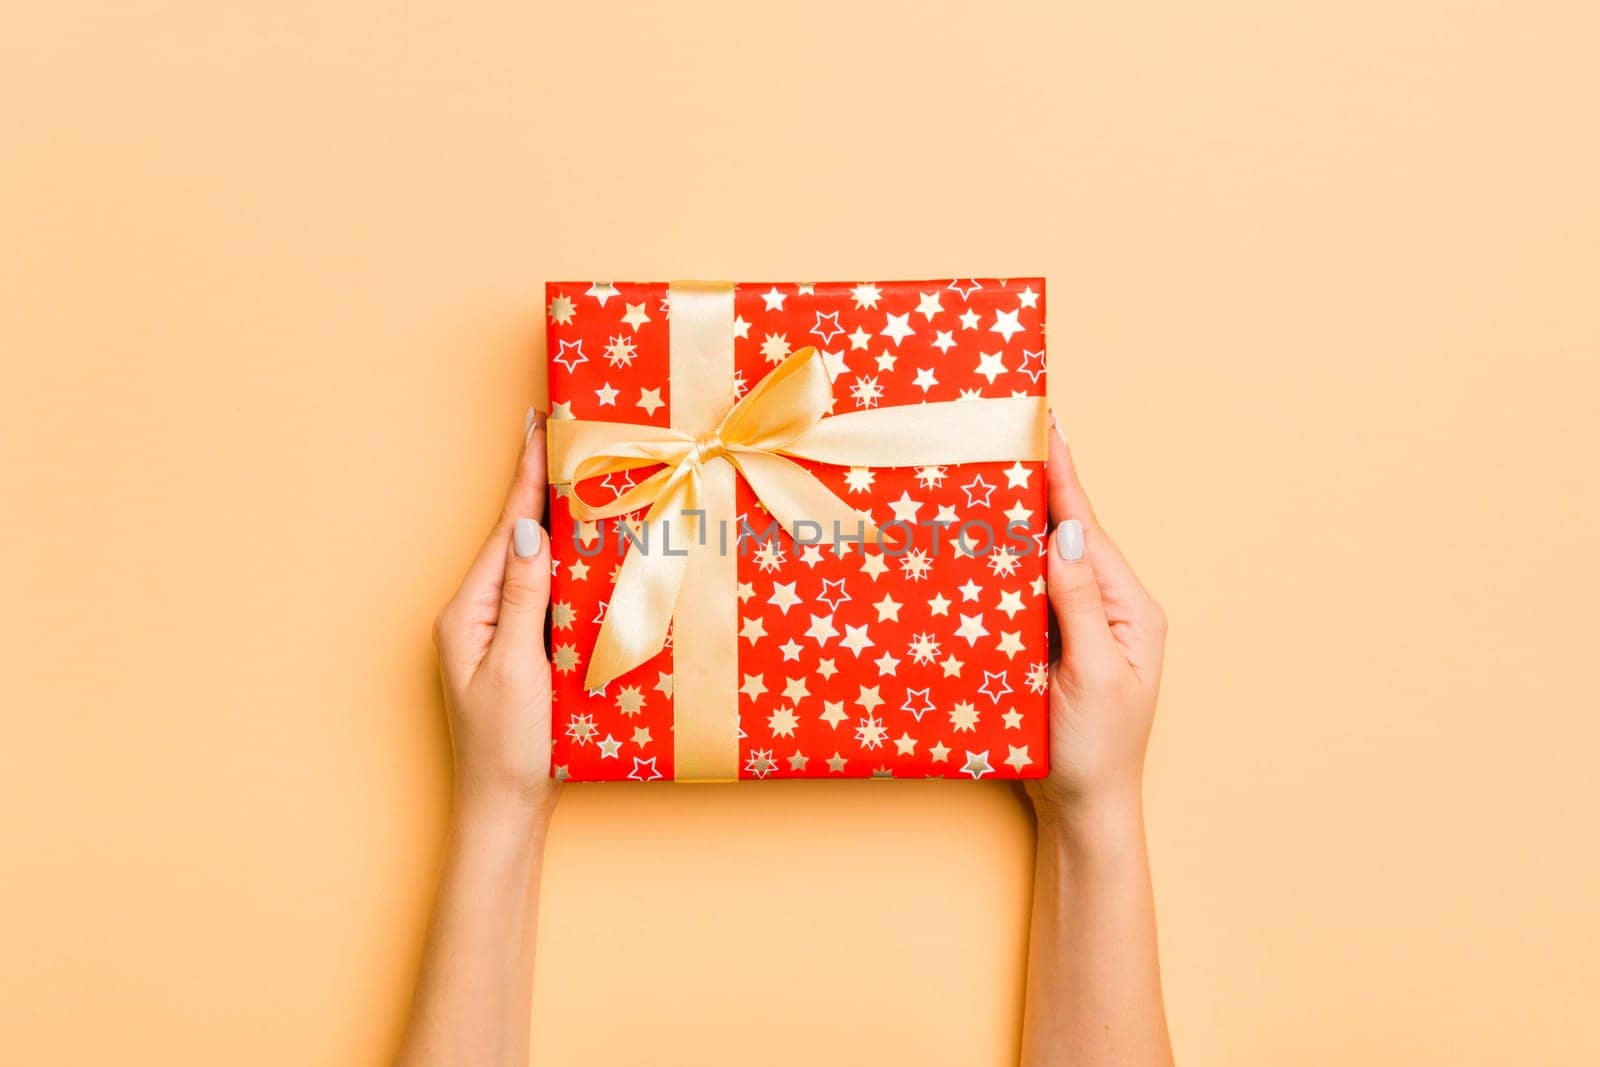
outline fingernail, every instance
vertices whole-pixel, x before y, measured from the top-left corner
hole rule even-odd
[[[1058,526],[1055,537],[1056,548],[1059,556],[1067,562],[1076,562],[1083,559],[1085,548],[1083,528],[1079,519],[1068,519]]]
[[[527,558],[537,555],[541,548],[543,537],[542,527],[532,519],[518,518],[514,525],[514,549],[518,557]]]
[[[530,407],[525,415],[524,428],[524,438],[525,442],[530,438],[532,433],[538,427],[540,413],[536,407]]]

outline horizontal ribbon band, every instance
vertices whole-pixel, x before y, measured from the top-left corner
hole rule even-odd
[[[887,407],[826,416],[834,396],[824,362],[814,346],[795,351],[737,402],[716,427],[698,435],[672,428],[590,420],[551,420],[548,431],[550,481],[569,484],[572,515],[587,522],[647,508],[641,538],[646,545],[666,544],[665,525],[676,523],[671,541],[694,551],[717,551],[701,543],[701,522],[728,517],[703,515],[700,473],[708,463],[732,464],[781,527],[793,531],[800,521],[854,531],[863,521],[866,538],[877,535],[871,522],[793,459],[849,466],[893,467],[1045,459],[1048,405],[1044,397],[983,398]],[[596,690],[662,649],[683,578],[685,556],[632,550],[625,556],[589,665],[585,686]],[[654,465],[662,468],[611,500],[597,505],[583,498],[576,486],[587,479]]]

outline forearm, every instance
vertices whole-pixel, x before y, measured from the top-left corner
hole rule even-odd
[[[404,1067],[496,1067],[527,1064],[538,888],[549,813],[516,804],[458,796],[452,812],[450,836],[412,1016],[398,1061]]]
[[[1029,1067],[1107,1067],[1158,1067],[1172,1062],[1161,994],[1153,900],[1140,804],[1136,798],[1067,812],[1040,811],[1022,1062]]]

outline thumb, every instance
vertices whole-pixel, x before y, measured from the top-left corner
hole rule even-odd
[[[1093,565],[1085,551],[1084,532],[1080,519],[1068,519],[1058,526],[1052,541],[1047,577],[1048,597],[1061,634],[1063,662],[1074,675],[1104,665],[1106,656],[1117,653]]]
[[[530,518],[516,518],[501,590],[501,603],[493,642],[502,655],[530,655],[541,659],[544,654],[543,625],[550,587],[550,552],[548,535],[536,521]]]

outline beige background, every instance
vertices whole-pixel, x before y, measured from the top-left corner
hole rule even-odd
[[[1094,3],[514,4],[31,2],[0,15],[0,656],[7,722],[0,744],[0,1059],[8,1063],[378,1064],[394,1047],[439,853],[448,763],[426,629],[496,507],[528,403],[542,399],[540,285],[553,276],[850,278],[1034,272],[1050,276],[1054,394],[1103,517],[1171,611],[1170,673],[1149,773],[1149,815],[1173,1035],[1186,1065],[1591,1064],[1600,1058],[1596,761],[1600,189],[1598,18],[1585,2]],[[537,1058],[546,1063],[1004,1064],[1016,1057],[1031,822],[1006,787],[868,784],[568,790],[550,844],[535,1016]]]

